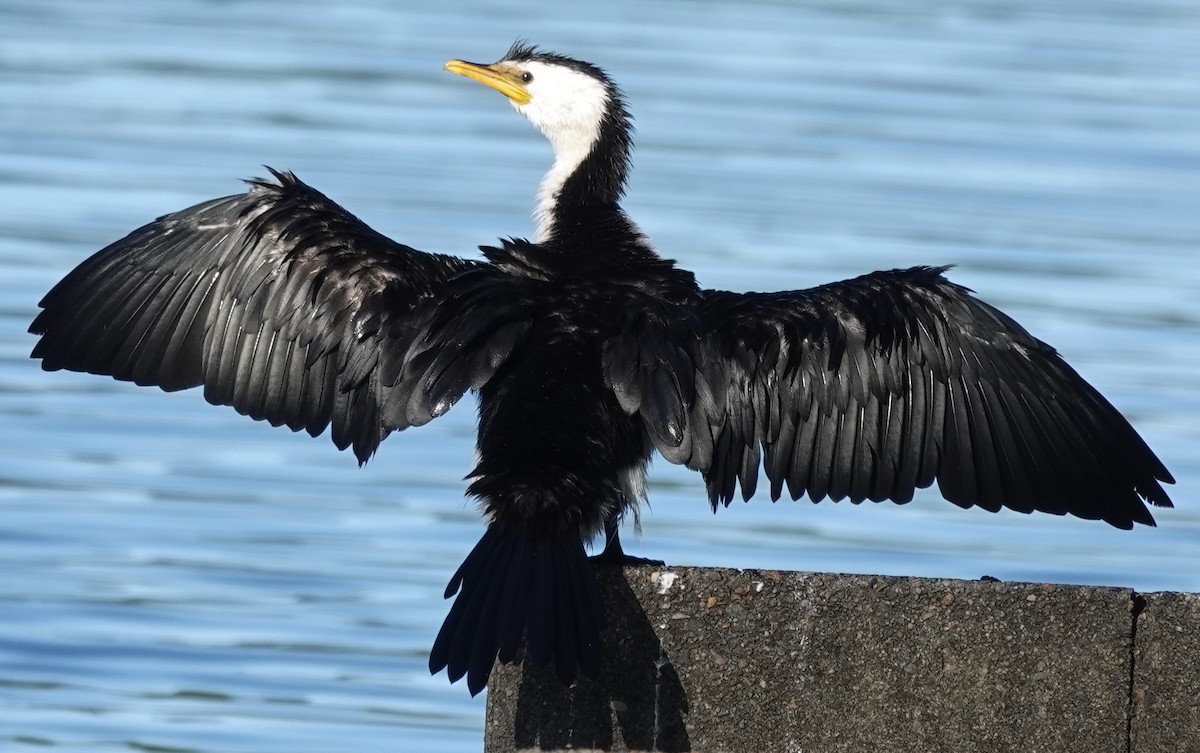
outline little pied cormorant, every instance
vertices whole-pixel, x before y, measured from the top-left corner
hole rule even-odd
[[[807,290],[749,294],[699,288],[692,275],[659,255],[619,205],[630,163],[631,126],[621,93],[596,66],[518,43],[491,66],[452,60],[445,68],[501,91],[552,143],[555,159],[537,194],[535,241],[509,240],[482,249],[486,262],[425,253],[384,237],[288,172],[252,182],[250,190],[161,217],[86,259],[46,295],[30,331],[42,336],[32,353],[46,370],[72,369],[174,390],[203,385],[208,402],[316,436],[332,425],[332,441],[365,462],[388,434],[440,417],[469,389],[479,392],[478,460],[468,489],[488,517],[487,531],[449,582],[447,597],[458,594],[432,649],[430,667],[481,691],[496,659],[510,663],[524,640],[529,661],[554,665],[561,680],[598,672],[603,607],[584,544],[606,529],[605,558],[623,562],[615,524],[644,497],[644,471],[653,451],[703,474],[712,508],[753,495],[761,463],[773,498],[800,497],[904,502],[936,480],[943,495],[958,506],[1074,515],[1124,528],[1155,523],[1145,503],[1170,508],[1168,471],[1119,412],[1046,344],[931,266],[880,272]]]

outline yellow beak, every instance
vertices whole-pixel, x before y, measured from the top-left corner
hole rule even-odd
[[[455,59],[446,63],[445,70],[474,80],[500,92],[517,104],[527,104],[532,97],[518,77],[519,73],[489,65],[483,65]]]

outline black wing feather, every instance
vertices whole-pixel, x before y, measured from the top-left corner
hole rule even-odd
[[[172,391],[203,385],[206,399],[258,419],[317,435],[332,425],[332,439],[339,448],[351,447],[364,462],[390,432],[430,418],[429,414],[411,419],[382,409],[405,398],[396,392],[417,382],[402,376],[413,343],[428,334],[429,313],[452,280],[483,264],[447,256],[420,252],[382,236],[292,174],[273,172],[275,181],[254,180],[248,193],[209,201],[151,222],[84,261],[47,294],[29,331],[42,336],[33,353],[47,370],[67,369],[111,376]],[[503,353],[491,352],[471,369],[470,378],[441,386],[441,402],[453,402],[470,386],[479,386],[513,345],[506,341]]]
[[[920,267],[877,273],[808,290],[777,293],[702,292],[693,309],[702,333],[693,353],[698,390],[715,397],[716,405],[686,410],[689,455],[681,458],[677,445],[664,448],[665,457],[703,472],[714,507],[731,502],[739,483],[745,498],[753,492],[761,455],[774,500],[787,488],[793,498],[909,501],[915,490],[937,482],[944,497],[961,506],[1071,514],[1128,529],[1135,522],[1154,525],[1146,504],[1172,506],[1162,485],[1174,480],[1121,414],[1047,346],[1005,315],[942,277],[943,268]],[[662,444],[654,430],[654,407],[641,404],[640,411],[660,449]]]

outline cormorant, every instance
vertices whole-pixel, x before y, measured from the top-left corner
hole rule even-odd
[[[484,65],[453,60],[445,68],[499,90],[554,146],[554,162],[537,195],[535,240],[503,240],[475,261],[418,251],[384,237],[287,171],[250,182],[249,192],[206,202],[160,218],[84,260],[46,295],[30,331],[42,336],[32,353],[46,370],[72,369],[174,390],[203,385],[205,398],[261,420],[318,435],[331,425],[333,442],[365,462],[388,434],[440,417],[469,389],[479,392],[478,458],[467,492],[480,501],[489,525],[446,589],[456,599],[432,649],[430,667],[481,691],[496,659],[510,663],[524,640],[529,661],[554,665],[562,682],[598,671],[603,609],[585,544],[607,529],[606,557],[623,561],[615,524],[645,496],[644,471],[653,451],[703,474],[712,508],[754,494],[761,463],[774,500],[781,496],[904,502],[936,480],[944,497],[959,506],[1070,514],[1124,528],[1155,524],[1146,504],[1172,506],[1162,484],[1174,479],[1121,414],[1047,345],[932,267],[883,271],[806,290],[749,294],[699,288],[692,275],[661,256],[619,205],[630,164],[631,125],[620,90],[598,67],[517,42],[498,63]]]

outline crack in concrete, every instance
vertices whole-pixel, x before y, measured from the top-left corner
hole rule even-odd
[[[1137,646],[1138,619],[1148,605],[1146,599],[1136,591],[1131,591],[1131,623],[1129,653],[1129,670],[1126,729],[1126,753],[1133,753],[1134,738],[1133,731],[1133,726],[1136,714],[1136,676],[1138,647]]]

